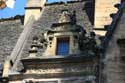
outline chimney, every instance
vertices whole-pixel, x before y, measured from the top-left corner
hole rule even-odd
[[[36,21],[37,19],[38,21],[39,16],[40,18],[41,11],[44,6],[46,2],[46,0],[27,0],[27,3],[25,9],[25,13],[24,26],[26,24],[30,16],[33,15]]]

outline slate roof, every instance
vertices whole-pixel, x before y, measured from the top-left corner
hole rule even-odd
[[[43,9],[43,13],[42,11],[41,16],[39,20],[35,22],[34,23],[32,27],[32,33],[31,31],[30,36],[27,40],[27,42],[23,50],[22,55],[23,58],[27,56],[28,56],[29,53],[28,52],[30,48],[32,42],[33,36],[38,36],[39,38],[42,34],[42,33],[51,28],[52,24],[54,23],[58,23],[61,13],[61,11],[66,9],[70,11],[74,11],[75,9],[76,13],[77,24],[83,27],[84,27],[84,28],[88,33],[91,29],[92,30],[93,19],[94,13],[94,0],[85,0],[83,1],[74,1],[73,3],[73,1],[66,4],[63,3],[59,4],[58,3],[54,4],[46,4],[46,5]],[[39,50],[38,53],[38,55],[42,55],[41,54],[43,50]],[[89,15],[88,13],[89,11]]]
[[[10,55],[18,39],[18,36],[19,38],[21,31],[22,33],[23,27],[20,20],[14,20],[12,21],[13,20],[9,21],[0,22],[0,63],[3,63],[6,57]]]

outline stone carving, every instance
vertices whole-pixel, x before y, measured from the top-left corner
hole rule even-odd
[[[71,22],[72,24],[76,24],[77,20],[76,19],[76,11],[73,11],[71,15],[70,16]]]
[[[70,24],[76,24],[76,11],[72,11],[72,12],[68,10],[62,10],[61,19],[60,17],[59,23],[70,22],[72,23]]]
[[[36,47],[41,48],[45,48],[47,45],[47,41],[44,36],[43,33],[42,35],[38,37],[36,36],[33,37],[33,40],[32,45],[36,45]]]
[[[84,52],[90,55],[95,55],[95,54],[97,50],[97,44],[95,39],[95,35],[96,36],[94,32],[91,32],[90,35],[90,37],[86,37],[85,34],[81,34],[79,38],[79,45],[80,49],[82,52],[83,54]]]
[[[45,48],[46,48],[48,44],[47,41],[43,35],[43,34],[40,36],[34,36],[32,42],[31,47],[29,51],[30,55],[28,56],[33,57],[35,57],[39,51],[41,48],[41,50],[45,50]]]

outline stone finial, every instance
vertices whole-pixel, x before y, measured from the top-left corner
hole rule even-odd
[[[8,56],[7,59],[5,61],[3,69],[3,73],[2,77],[8,77],[10,68],[10,58]]]
[[[37,51],[37,47],[38,47],[37,43],[38,43],[36,39],[34,39],[32,43],[31,48],[29,51],[29,57],[36,57]]]
[[[59,23],[71,22],[72,24],[76,24],[76,11],[70,12],[67,10],[63,10],[60,18]]]
[[[36,57],[37,52],[37,48],[38,38],[39,37],[35,36],[33,38],[32,46],[31,44],[31,49],[29,51],[29,57]]]
[[[65,10],[66,11],[63,11],[59,20],[59,23],[70,22],[71,22],[70,15],[70,13],[69,12]]]
[[[36,57],[37,52],[37,48],[36,47],[32,47],[30,51],[29,49],[29,54],[30,52],[29,57]]]

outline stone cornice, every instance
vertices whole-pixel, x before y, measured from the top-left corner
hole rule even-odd
[[[23,80],[24,79],[30,78],[39,79],[44,78],[42,79],[46,78],[50,78],[48,79],[53,78],[58,78],[67,77],[80,76],[85,76],[83,77],[88,76],[92,76],[93,74],[93,77],[95,73],[93,72],[94,73],[88,72],[78,72],[80,73],[76,72],[78,73],[64,73],[66,74],[62,73],[64,74],[59,73],[55,74],[24,74],[10,75],[9,77],[9,81]]]
[[[38,9],[42,10],[42,7],[25,7],[25,9]]]

